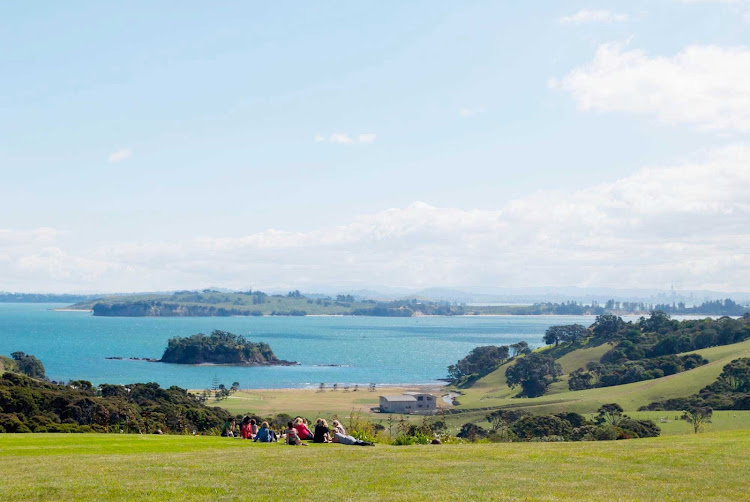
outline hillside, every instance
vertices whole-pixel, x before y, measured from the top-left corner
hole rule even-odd
[[[561,443],[526,443],[356,447],[324,444],[301,447],[256,443],[229,438],[182,436],[59,434],[0,435],[0,469],[4,477],[0,487],[0,499],[8,501],[33,499],[60,500],[242,500],[250,498],[268,500],[521,500],[700,500],[731,501],[745,499],[750,465],[750,430],[624,441]],[[247,472],[248,462],[259,468]],[[321,476],[322,465],[328,474]]]
[[[689,352],[699,354],[707,359],[709,363],[694,369],[656,379],[609,387],[605,387],[576,391],[568,390],[566,373],[558,382],[551,385],[546,395],[536,398],[514,398],[519,390],[508,388],[505,379],[505,371],[509,365],[503,366],[478,381],[470,388],[460,390],[465,394],[459,397],[460,409],[466,409],[490,407],[517,407],[540,413],[548,413],[562,411],[573,411],[581,413],[594,413],[603,402],[617,402],[627,410],[635,410],[654,401],[687,396],[714,382],[725,365],[737,358],[750,356],[750,339],[740,343],[703,349]],[[589,361],[597,361],[610,346],[604,346],[575,350],[558,359],[564,370],[579,367]]]

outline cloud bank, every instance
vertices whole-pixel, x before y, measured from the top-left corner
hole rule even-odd
[[[650,56],[642,50],[629,50],[621,44],[606,44],[600,46],[591,62],[573,70],[560,80],[551,80],[550,87],[568,91],[581,109],[603,112],[622,112],[643,115],[650,115],[667,124],[688,124],[704,131],[726,131],[747,133],[750,129],[750,47],[725,48],[714,46],[690,46],[672,57]]]
[[[343,226],[324,226],[306,233],[272,229],[238,238],[204,237],[177,242],[122,242],[77,252],[63,243],[61,233],[51,229],[24,231],[0,230],[0,289],[34,290],[147,290],[202,287],[208,285],[239,288],[254,287],[360,286],[377,284],[408,287],[447,286],[581,286],[665,288],[675,282],[685,289],[746,290],[750,277],[750,146],[732,146],[714,151],[695,161],[660,167],[645,167],[629,176],[569,193],[544,191],[512,201],[495,210],[470,210],[434,207],[420,202],[354,218]]]

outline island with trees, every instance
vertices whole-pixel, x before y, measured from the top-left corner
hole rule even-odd
[[[277,365],[284,366],[297,365],[297,362],[282,360],[276,357],[268,344],[262,342],[256,343],[248,341],[244,336],[218,330],[214,330],[209,336],[201,333],[187,337],[177,337],[171,338],[159,362],[179,364],[209,364],[247,366],[264,366]]]

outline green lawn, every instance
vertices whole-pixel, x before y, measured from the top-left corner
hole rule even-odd
[[[231,500],[244,499],[267,500],[559,500],[740,500],[747,497],[747,481],[750,477],[750,430],[613,442],[480,444],[396,447],[392,446],[358,447],[337,445],[285,446],[214,437],[110,435],[0,435],[0,500],[100,500],[117,499],[140,500]]]

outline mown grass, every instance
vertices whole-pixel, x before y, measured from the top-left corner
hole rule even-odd
[[[616,442],[477,444],[399,447],[378,445],[371,448],[336,445],[287,446],[213,437],[89,435],[0,435],[0,500],[205,500],[513,500],[739,500],[747,498],[747,481],[750,477],[750,430]]]

